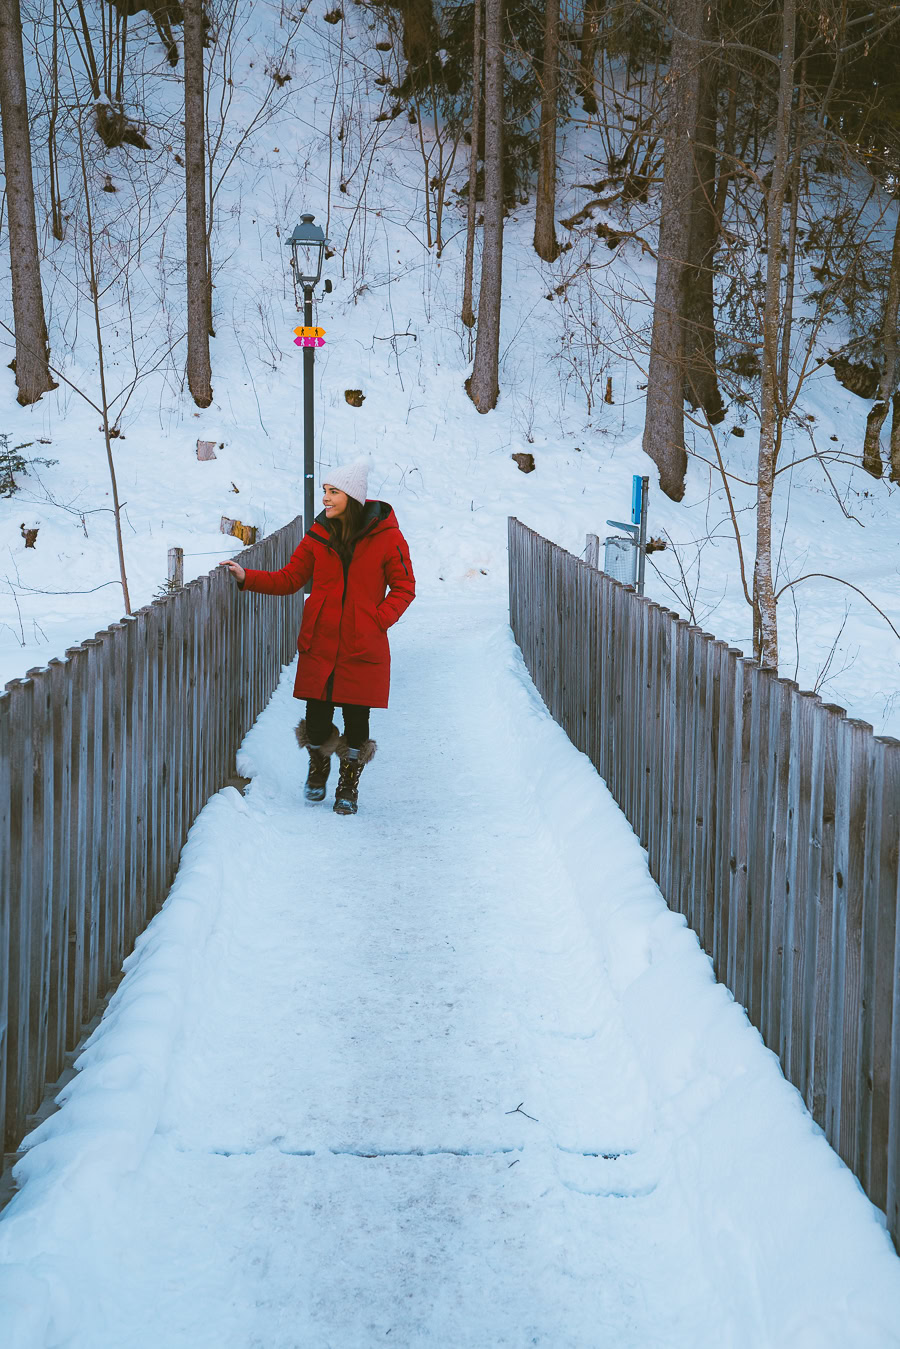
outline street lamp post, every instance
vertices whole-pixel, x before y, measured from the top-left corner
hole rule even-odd
[[[323,258],[328,241],[320,227],[314,224],[314,215],[306,213],[301,216],[301,223],[296,226],[286,245],[292,249],[291,263],[296,283],[302,286],[304,298],[304,327],[311,328],[313,324],[313,292],[321,277]],[[314,520],[315,468],[314,445],[314,366],[315,344],[310,342],[303,351],[304,385],[304,529],[308,529]],[[331,282],[326,280],[324,289],[328,294],[331,290]]]

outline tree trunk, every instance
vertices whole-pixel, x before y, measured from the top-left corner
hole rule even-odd
[[[590,115],[594,115],[599,111],[594,91],[594,85],[596,54],[600,33],[600,16],[604,7],[605,0],[584,0],[584,6],[579,48],[579,59],[576,69],[576,93],[581,97],[584,110]]]
[[[900,376],[900,363],[898,359],[898,310],[900,306],[900,202],[898,202],[898,214],[893,243],[888,286],[882,326],[881,343],[884,364],[878,392],[878,400],[867,417],[862,467],[874,477],[880,477],[882,473],[880,433],[887,415],[889,401],[895,394]],[[897,469],[892,454],[891,478],[895,481]],[[896,426],[896,413],[891,425]],[[892,430],[892,452],[894,435]]]
[[[785,260],[786,266],[782,306],[783,318],[781,338],[780,375],[780,407],[786,411],[790,401],[790,361],[792,346],[792,333],[793,307],[795,291],[798,236],[798,223],[801,183],[802,156],[804,147],[803,130],[805,107],[805,65],[802,65],[795,121],[796,131],[792,153],[789,149],[790,169],[786,174],[786,186],[790,185],[789,229]]]
[[[770,186],[767,195],[767,237],[766,276],[763,321],[763,355],[761,377],[761,402],[757,484],[757,529],[753,592],[753,621],[754,655],[762,665],[778,669],[778,633],[772,565],[772,507],[777,459],[786,410],[780,398],[779,335],[781,323],[781,261],[784,205],[794,83],[795,17],[795,0],[785,0],[783,8],[782,46],[775,137],[775,149]]]
[[[867,417],[862,462],[863,469],[873,477],[878,478],[882,477],[883,467],[881,456],[880,435],[890,407],[886,401],[879,400],[872,407]]]
[[[58,0],[53,0],[52,17],[53,33],[51,51],[49,112],[48,125],[48,170],[51,216],[51,230],[54,238],[58,241],[65,239],[59,177],[59,162],[57,146],[57,125],[59,114],[59,44],[58,39],[59,29]]]
[[[893,406],[890,445],[891,470],[890,477],[891,482],[900,482],[900,394],[894,394],[892,401]]]
[[[535,252],[545,261],[552,262],[558,257],[559,249],[555,233],[556,145],[558,107],[559,63],[559,32],[560,0],[545,0],[546,5],[541,73],[542,90],[539,161],[534,239]]]
[[[697,44],[703,25],[703,0],[672,0],[673,29],[666,110],[664,165],[657,272],[643,442],[644,451],[658,465],[661,490],[676,502],[684,496],[687,461],[684,439],[683,393],[685,373],[684,288],[686,265],[690,256],[692,204],[696,177],[694,159],[699,106],[699,69],[701,57]]]
[[[485,413],[495,407],[499,391],[498,381],[503,239],[503,86],[504,66],[502,42],[502,18],[503,0],[485,0],[485,90],[484,229],[476,343],[473,373],[466,382],[467,391],[479,412]]]
[[[197,406],[208,407],[212,400],[209,336],[211,309],[211,290],[208,264],[205,183],[204,57],[203,44],[202,0],[184,0],[185,155],[186,203],[187,337],[187,373],[189,389]]]
[[[473,96],[471,126],[471,143],[469,165],[467,216],[467,228],[463,301],[461,317],[464,325],[470,328],[474,326],[475,320],[472,303],[473,289],[475,230],[476,225],[477,203],[476,199],[478,154],[480,137],[481,85],[483,58],[482,47],[483,43],[482,28],[483,0],[474,0],[473,73]]]
[[[713,425],[724,420],[725,412],[717,380],[713,274],[713,260],[719,232],[719,220],[716,214],[716,160],[719,63],[715,56],[699,48],[693,55],[699,82],[697,106],[696,136],[694,142],[694,179],[691,203],[689,256],[683,279],[685,363],[684,393],[693,407],[702,407]],[[707,41],[716,38],[715,10],[711,6],[704,10],[701,33]]]
[[[729,86],[721,155],[714,205],[717,229],[721,230],[727,201],[729,184],[735,167],[734,157],[736,133],[736,117],[738,98],[738,76],[736,71],[732,70]]]
[[[30,137],[19,0],[0,0],[0,119],[2,125],[15,341],[16,346],[14,364],[19,404],[29,405],[56,386],[50,375],[48,345],[43,303],[35,216]]]
[[[100,293],[96,264],[95,236],[93,224],[93,214],[82,120],[78,121],[78,142],[81,172],[84,195],[87,233],[87,251],[90,287],[95,323],[100,389],[102,424],[108,463],[121,583],[126,614],[132,614],[125,560],[122,530],[122,507],[119,499],[110,425],[110,406],[107,392],[100,306]]]

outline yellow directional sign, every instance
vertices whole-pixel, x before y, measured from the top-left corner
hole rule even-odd
[[[324,337],[325,333],[325,328],[309,326],[298,326],[293,330],[295,335],[299,337]]]

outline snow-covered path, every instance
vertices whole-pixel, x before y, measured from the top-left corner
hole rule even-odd
[[[145,936],[67,1103],[22,1165],[29,1179],[0,1226],[0,1321],[8,1307],[16,1345],[100,1349],[358,1349],[372,1345],[650,1349],[797,1346],[812,1349],[900,1344],[900,1267],[868,1204],[823,1141],[681,922],[664,908],[633,837],[587,761],[571,747],[534,696],[496,604],[421,601],[394,633],[394,708],[372,718],[380,752],[361,780],[361,814],[349,820],[301,803],[303,764],[290,733],[298,715],[287,678],[245,743],[240,764],[254,780],[244,799],[230,789],[212,801],[193,830],[170,903]]]

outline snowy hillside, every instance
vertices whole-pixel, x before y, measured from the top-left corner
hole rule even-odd
[[[464,212],[451,194],[441,258],[425,243],[425,182],[418,125],[376,118],[386,102],[377,81],[396,58],[374,47],[385,35],[366,11],[348,6],[343,22],[326,24],[319,0],[303,12],[274,2],[240,6],[231,46],[212,57],[211,107],[225,108],[213,178],[233,159],[215,199],[213,405],[200,413],[183,387],[183,177],[178,161],[180,83],[157,40],[143,51],[147,68],[132,75],[153,98],[150,153],[91,143],[93,202],[106,226],[104,340],[115,389],[133,387],[113,442],[126,520],[126,560],[134,608],[149,602],[165,582],[167,548],[183,546],[190,577],[237,550],[217,532],[222,514],[271,531],[302,509],[302,373],[285,238],[304,209],[327,227],[334,254],[325,266],[335,292],[317,305],[327,344],[317,355],[317,450],[320,470],[361,453],[372,455],[370,493],[391,501],[411,544],[423,594],[503,592],[506,518],[510,513],[580,554],[587,531],[606,535],[606,518],[627,518],[633,472],[651,474],[650,531],[677,546],[650,559],[647,593],[749,652],[751,614],[741,594],[737,556],[723,493],[699,438],[684,501],[677,506],[653,490],[655,468],[641,451],[643,360],[624,361],[595,288],[607,286],[609,297],[653,287],[653,260],[634,240],[611,253],[593,233],[559,230],[576,245],[553,265],[542,264],[532,249],[533,208],[525,204],[508,219],[505,239],[501,395],[496,411],[479,416],[462,388],[471,359],[470,335],[460,322]],[[5,371],[5,432],[29,465],[16,494],[0,501],[0,680],[18,676],[118,618],[122,611],[99,413],[65,383],[28,409],[17,406],[12,374]],[[827,572],[860,587],[900,628],[900,538],[896,526],[898,489],[845,465],[810,460],[810,438],[798,424],[790,451],[800,461],[778,496],[780,579]],[[816,578],[796,588],[781,602],[782,672],[872,722],[876,732],[900,733],[900,641],[864,598],[834,581]],[[47,241],[46,286],[53,362],[97,404],[93,322],[82,267],[76,206],[66,243]],[[858,459],[868,405],[842,388],[825,366],[806,385],[798,412],[821,449],[842,447]],[[567,189],[557,205],[560,219],[583,206],[602,146],[596,125],[570,125],[560,152]],[[720,429],[732,471],[754,477],[756,440],[752,416],[734,406]],[[752,493],[735,485],[735,508],[752,537]],[[510,457],[521,450],[535,455],[536,471],[525,476]],[[198,463],[197,438],[216,442],[216,461]],[[130,313],[119,266],[128,255]],[[362,407],[347,404],[346,389],[362,389]],[[465,184],[464,146],[452,186]],[[22,527],[39,531],[29,548]]]

